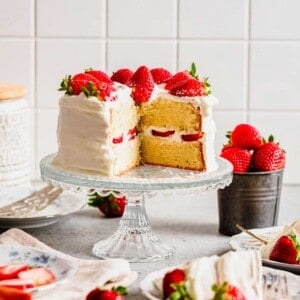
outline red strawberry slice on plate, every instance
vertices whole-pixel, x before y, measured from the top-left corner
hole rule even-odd
[[[175,132],[175,130],[160,131],[152,129],[151,132],[153,136],[166,137],[168,137],[174,134]]]
[[[202,136],[202,133],[200,132],[196,132],[198,133],[189,134],[185,134],[181,135],[182,140],[188,142],[195,141],[199,140]]]
[[[8,264],[10,265],[5,265],[0,267],[0,280],[10,279],[15,278],[17,278],[18,273],[19,273],[28,269],[28,265],[24,264]]]
[[[179,294],[182,297],[181,292],[185,292],[185,280],[186,276],[184,271],[181,269],[179,269],[178,268],[166,273],[163,278],[163,299],[172,299],[172,294],[176,292],[177,290],[180,291]],[[178,297],[173,299],[186,299],[182,298]]]
[[[44,267],[37,267],[19,273],[18,276],[21,279],[26,280],[30,280],[32,281],[38,286],[49,284],[55,281],[56,277],[50,270]]]
[[[0,283],[0,287],[2,286],[16,289],[23,290],[29,290],[35,288],[36,286],[35,282],[31,279],[28,278],[24,279],[19,278],[15,278],[13,279],[1,280]],[[26,272],[28,271],[23,271]]]
[[[270,254],[270,260],[291,264],[295,264],[299,265],[300,263],[300,244],[298,240],[297,239],[296,235],[284,235],[279,238],[272,250]]]
[[[226,282],[225,282],[221,285],[213,285],[212,290],[213,290],[215,294],[212,300],[247,300],[241,291],[236,287]]]
[[[97,288],[94,289],[90,291],[86,297],[86,300],[123,300],[125,299],[123,295],[127,295],[128,294],[126,288],[122,286],[117,286],[119,287],[113,288],[110,290],[101,290]]]
[[[16,289],[17,288],[12,288],[1,286],[0,287],[0,299],[3,300],[31,300],[32,298],[30,294],[24,291]]]

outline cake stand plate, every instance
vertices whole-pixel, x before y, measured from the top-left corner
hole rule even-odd
[[[210,172],[201,172],[147,165],[138,167],[133,170],[126,172],[123,176],[113,177],[102,176],[98,174],[72,170],[68,171],[53,163],[55,154],[51,154],[41,160],[40,167],[42,179],[47,182],[74,191],[83,191],[87,193],[97,193],[102,196],[105,196],[112,192],[115,193],[120,192],[125,194],[127,203],[117,231],[110,237],[95,244],[93,248],[93,254],[98,257],[103,258],[124,258],[132,262],[143,262],[159,260],[166,258],[174,254],[174,248],[164,244],[153,233],[146,212],[144,203],[146,198],[152,197],[155,193],[159,192],[160,194],[174,192],[179,193],[204,192],[216,189],[223,188],[231,183],[232,179],[232,166],[228,161],[221,158],[217,159],[218,168]]]

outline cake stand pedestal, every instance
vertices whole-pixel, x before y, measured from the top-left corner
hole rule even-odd
[[[217,159],[218,167],[215,171],[207,172],[197,172],[186,170],[147,165],[141,166],[125,173],[123,176],[117,177],[100,176],[96,174],[86,173],[75,171],[66,171],[52,162],[56,154],[51,154],[41,160],[40,167],[42,179],[50,184],[74,191],[83,191],[87,193],[97,193],[103,197],[114,191],[120,192],[125,195],[127,201],[124,213],[120,221],[117,231],[110,237],[95,244],[93,248],[93,254],[98,257],[103,258],[123,258],[133,262],[143,262],[160,260],[174,255],[174,247],[163,244],[159,238],[153,234],[145,208],[145,199],[152,198],[157,192],[162,196],[166,193],[187,194],[204,192],[216,189],[223,188],[231,183],[232,179],[232,165],[227,161],[221,158]]]

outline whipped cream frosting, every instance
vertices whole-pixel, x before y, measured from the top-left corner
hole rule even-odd
[[[220,285],[226,282],[238,288],[248,300],[259,300],[263,299],[262,284],[262,269],[261,256],[259,251],[229,251],[220,257],[216,256],[204,257],[196,259],[189,263],[186,269],[187,278],[186,281],[186,287],[193,300],[208,300],[213,298],[214,294],[212,290],[212,285],[215,284]]]
[[[105,175],[111,176],[119,174],[127,166],[119,162],[121,161],[125,162],[129,160],[133,163],[134,159],[129,153],[134,149],[138,149],[139,143],[137,139],[132,140],[125,138],[121,144],[112,144],[112,138],[117,137],[122,135],[126,137],[126,130],[134,128],[138,121],[138,117],[133,115],[123,116],[125,111],[132,109],[136,106],[130,95],[132,90],[125,85],[115,82],[113,86],[114,90],[106,101],[102,101],[95,97],[91,97],[87,98],[83,93],[72,96],[66,95],[61,97],[59,101],[60,111],[57,130],[58,152],[54,162],[66,168],[95,171]],[[203,153],[207,171],[211,171],[217,168],[214,150],[215,124],[212,118],[212,106],[218,102],[216,98],[212,95],[201,97],[179,97],[171,95],[161,86],[155,85],[149,103],[160,96],[174,101],[192,103],[195,107],[199,107],[202,115],[202,126],[204,134],[202,138],[203,146]],[[177,133],[171,138],[178,139],[178,134],[185,134],[183,133]],[[118,119],[118,123],[112,124],[114,119]],[[118,118],[113,116],[118,114]],[[128,149],[128,144],[132,144]],[[130,168],[130,161],[128,165]]]

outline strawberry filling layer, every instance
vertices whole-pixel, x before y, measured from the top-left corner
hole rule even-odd
[[[130,141],[135,139],[138,132],[136,127],[135,127],[131,129],[126,133],[122,134],[122,135],[117,137],[113,137],[112,142],[114,144],[120,144],[124,142],[122,141]]]
[[[182,132],[171,129],[165,130],[167,129],[160,128],[162,129],[156,128],[148,128],[145,132],[146,135],[149,135],[155,137],[163,138],[167,138],[174,141],[181,142],[192,142],[200,140],[203,136],[201,132]]]

